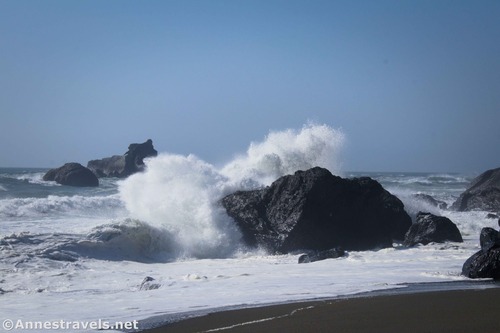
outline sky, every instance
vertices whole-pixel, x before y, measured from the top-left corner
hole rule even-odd
[[[0,167],[58,167],[67,162],[85,163],[90,160],[125,153],[129,144],[151,138],[157,151],[187,155],[191,153],[213,164],[220,164],[245,151],[252,141],[262,141],[270,131],[301,128],[308,122],[328,125],[343,132],[346,140],[342,150],[342,166],[349,171],[481,172],[500,166],[500,1],[422,0],[366,1],[346,0],[314,1],[240,0],[236,1],[68,0],[0,0]]]

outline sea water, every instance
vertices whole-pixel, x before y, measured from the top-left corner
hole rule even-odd
[[[223,307],[242,307],[262,304],[338,296],[398,287],[414,283],[468,280],[460,274],[464,261],[479,249],[478,239],[481,227],[497,227],[497,219],[487,219],[487,211],[457,212],[435,207],[414,197],[416,193],[428,194],[450,205],[468,185],[474,175],[447,173],[383,173],[343,171],[338,157],[344,140],[343,133],[325,125],[306,125],[302,129],[272,132],[261,142],[251,143],[246,153],[235,156],[226,164],[215,166],[192,155],[185,156],[163,153],[146,161],[146,170],[124,180],[100,178],[100,187],[79,189],[41,180],[47,169],[0,168],[0,321],[11,320],[15,323],[34,322],[106,322],[142,320],[154,316],[175,316]],[[463,243],[433,244],[404,249],[399,243],[390,248],[350,253],[345,257],[298,265],[299,254],[273,255],[243,246],[239,230],[218,203],[219,198],[234,191],[258,188],[268,185],[280,176],[307,169],[314,166],[327,167],[332,173],[346,177],[368,176],[375,179],[404,202],[406,211],[414,217],[419,210],[449,217],[458,227],[464,239]],[[141,285],[146,276],[153,278],[146,287]],[[72,327],[71,331],[84,330],[81,325]]]

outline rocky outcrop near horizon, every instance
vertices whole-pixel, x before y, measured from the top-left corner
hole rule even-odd
[[[497,168],[486,171],[474,179],[468,189],[462,193],[459,197],[453,204],[451,208],[455,210],[462,211],[481,210],[499,213],[500,211],[500,168]]]
[[[81,187],[95,187],[99,185],[99,180],[92,171],[78,163],[65,163],[62,167],[49,170],[43,177],[43,181],[54,181],[62,185],[74,186]]]
[[[340,247],[346,250],[368,250],[393,246],[393,239],[402,241],[411,224],[411,219],[404,209],[403,203],[387,191],[376,181],[368,177],[345,179],[331,174],[327,169],[316,167],[305,171],[298,171],[293,175],[281,177],[266,188],[252,191],[238,191],[221,199],[222,205],[240,228],[245,243],[250,246],[263,248],[272,253],[287,253],[299,250],[322,251]]]
[[[125,178],[135,173],[143,170],[144,166],[144,159],[148,157],[154,157],[158,155],[158,152],[154,149],[152,140],[148,139],[147,141],[141,144],[135,143],[130,144],[127,152],[123,155],[116,155],[102,159],[92,160],[87,163],[87,168],[91,170],[97,177],[110,177]]]

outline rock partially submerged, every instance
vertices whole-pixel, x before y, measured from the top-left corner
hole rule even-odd
[[[451,208],[460,211],[481,210],[495,212],[500,212],[500,168],[489,170],[476,177],[471,183],[471,186],[464,192],[460,196],[453,204]]]
[[[346,253],[343,249],[339,247],[339,248],[330,249],[330,250],[312,252],[300,255],[298,259],[298,263],[307,263],[328,259],[333,259],[342,257],[346,255]]]
[[[78,163],[65,163],[62,167],[54,169],[49,170],[43,177],[43,181],[55,181],[61,185],[65,185],[81,187],[95,187],[99,185],[99,181],[92,171]]]
[[[144,159],[148,157],[155,157],[159,153],[154,149],[152,140],[148,139],[147,141],[141,144],[134,143],[129,145],[128,150],[124,155],[115,155],[111,157],[95,160],[88,161],[87,167],[99,177],[112,177],[125,178],[137,172],[141,171],[144,167]]]
[[[483,228],[481,232],[480,239],[481,250],[477,252],[468,259],[467,259],[462,268],[462,274],[470,278],[492,278],[496,280],[500,280],[500,237],[499,232],[491,228]]]
[[[428,213],[418,212],[415,223],[413,223],[405,236],[404,246],[410,247],[419,244],[427,245],[432,242],[441,243],[449,241],[454,242],[463,242],[463,239],[458,228],[452,221],[447,218],[442,216],[438,216]]]
[[[243,234],[243,240],[250,246],[261,247],[273,253],[286,253],[299,250],[315,250],[320,251],[340,247],[349,250],[367,250],[392,246],[393,240],[402,240],[411,223],[411,219],[404,209],[403,203],[387,191],[376,181],[368,177],[345,179],[333,175],[326,169],[316,167],[305,171],[298,171],[293,175],[281,177],[270,186],[263,189],[251,191],[240,191],[224,197],[221,201],[229,216],[233,218]]]
[[[139,288],[139,290],[153,290],[158,289],[162,286],[160,285],[162,284],[155,282],[156,281],[153,277],[147,276],[143,279],[143,280]]]
[[[418,194],[414,194],[413,197],[419,200],[427,203],[431,205],[440,209],[447,209],[447,203],[443,201],[435,199],[435,198],[430,195],[421,193],[416,193]]]

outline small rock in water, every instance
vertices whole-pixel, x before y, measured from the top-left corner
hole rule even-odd
[[[298,259],[298,263],[307,263],[328,259],[332,259],[341,257],[345,256],[345,251],[340,247],[336,247],[338,248],[335,248],[323,251],[314,252],[309,254],[305,254],[301,255]]]
[[[299,264],[304,263],[310,263],[311,261],[310,256],[306,254],[301,254],[303,255],[299,256],[298,261]]]
[[[447,209],[447,203],[443,201],[439,200],[437,200],[430,195],[421,193],[420,193],[412,195],[414,196],[414,197],[431,205],[435,207],[437,207],[441,209]]]
[[[453,242],[463,242],[463,239],[457,226],[452,221],[445,217],[441,216],[437,216],[430,213],[418,212],[415,223],[411,226],[406,235],[403,245],[407,247],[411,247],[420,244],[426,245],[432,242],[438,243],[442,243],[450,241]]]
[[[160,288],[161,284],[157,283],[154,283],[155,279],[149,276],[145,277],[140,286],[139,290],[153,290],[158,289]]]
[[[498,217],[498,215],[493,213],[488,213],[486,217],[486,218],[491,219],[497,219]]]

